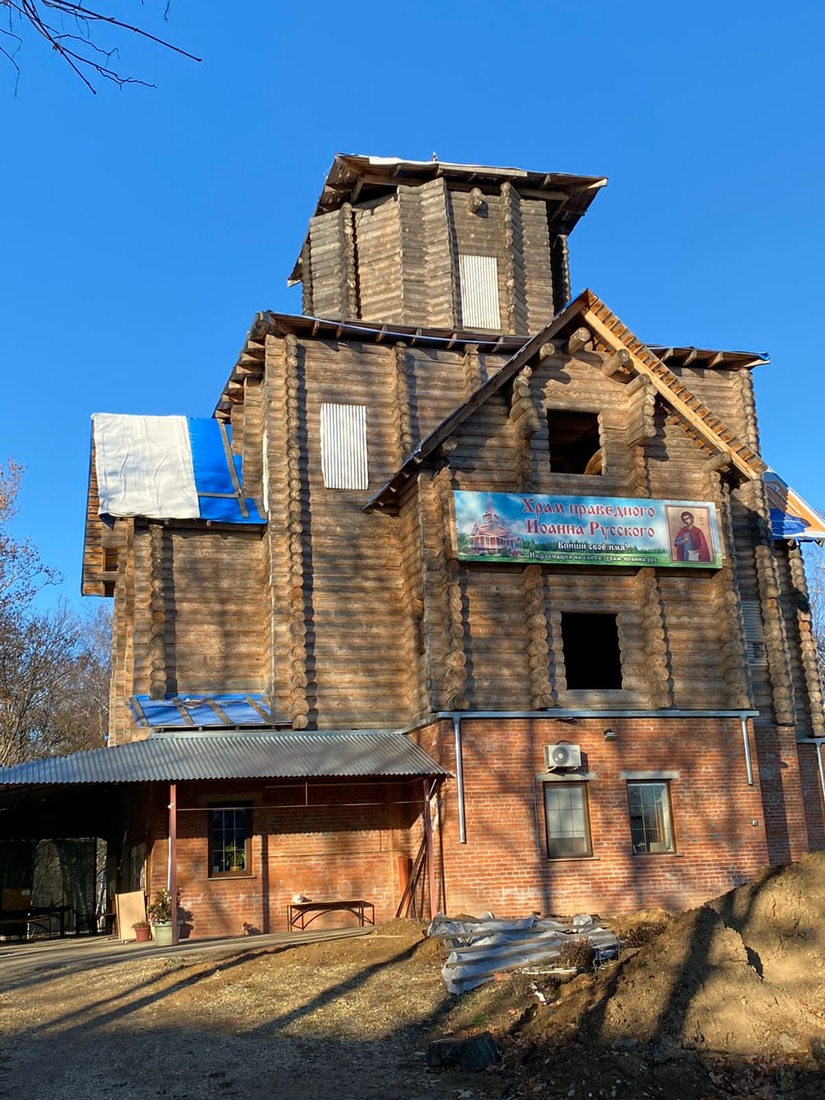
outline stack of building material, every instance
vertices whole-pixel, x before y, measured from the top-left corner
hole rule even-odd
[[[427,929],[427,935],[441,938],[447,955],[441,972],[449,992],[458,994],[481,985],[498,973],[551,963],[558,959],[565,946],[577,941],[584,941],[603,957],[618,949],[617,938],[588,915],[575,916],[568,922],[533,916],[513,920],[495,919],[491,913],[479,918],[450,919],[438,914]]]

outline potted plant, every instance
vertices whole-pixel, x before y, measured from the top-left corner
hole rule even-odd
[[[138,921],[132,925],[135,932],[135,939],[139,942],[145,942],[151,940],[151,924],[147,921]]]
[[[155,942],[159,945],[170,945],[172,941],[172,900],[170,892],[166,887],[162,887],[155,895],[153,900],[147,908],[148,917],[153,929]]]
[[[224,849],[224,856],[225,870],[233,872],[237,872],[245,870],[245,849],[243,845],[238,845],[234,843],[228,843]]]

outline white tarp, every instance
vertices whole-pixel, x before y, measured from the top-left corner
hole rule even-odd
[[[483,918],[452,920],[438,914],[429,927],[426,934],[442,939],[448,953],[441,972],[449,993],[459,994],[485,983],[497,972],[514,970],[551,962],[558,958],[563,946],[573,940],[585,940],[598,950],[616,945],[616,937],[587,915],[575,916],[569,924],[533,916],[514,920],[498,920],[489,915]]]
[[[156,519],[199,519],[199,507],[187,419],[183,416],[145,416],[97,413],[92,416],[100,515],[139,516]]]

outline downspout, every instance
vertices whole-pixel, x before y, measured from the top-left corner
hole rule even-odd
[[[747,782],[749,786],[754,786],[754,778],[753,767],[750,749],[748,730],[748,720],[743,715],[740,719],[743,742],[746,770]],[[820,774],[821,772],[821,760],[820,762]]]
[[[430,919],[434,919],[436,915],[436,888],[434,858],[434,850],[431,807],[432,796],[436,786],[435,780],[429,787],[426,778],[424,784],[424,827],[428,874]]]
[[[178,941],[177,900],[178,895],[176,857],[177,825],[176,783],[172,782],[170,786],[169,807],[169,835],[168,858],[168,888],[171,896],[172,944],[176,945]]]
[[[463,768],[462,744],[460,724],[461,720],[458,715],[453,715],[455,761],[456,767],[457,800],[459,833],[459,840],[460,844],[466,844],[465,798]]]

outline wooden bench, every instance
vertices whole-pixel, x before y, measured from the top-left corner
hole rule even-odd
[[[340,900],[312,901],[289,904],[288,909],[287,931],[303,930],[322,914],[337,911],[351,913],[358,918],[359,926],[374,925],[374,904],[362,899]]]
[[[0,910],[0,936],[16,935],[20,940],[33,938],[37,934],[44,934],[51,937],[56,934],[62,937],[66,935],[66,920],[71,911],[71,906],[34,906],[26,909]]]

